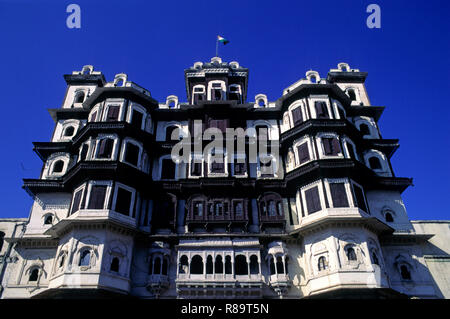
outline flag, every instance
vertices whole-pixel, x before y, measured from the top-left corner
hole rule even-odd
[[[217,38],[217,40],[225,45],[230,42],[230,41],[224,38],[219,35]]]

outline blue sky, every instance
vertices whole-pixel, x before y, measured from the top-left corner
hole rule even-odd
[[[446,204],[449,195],[450,117],[448,93],[450,89],[449,1],[363,1],[353,0],[331,1],[213,1],[136,1],[62,1],[0,0],[1,66],[2,110],[3,120],[0,126],[0,138],[3,151],[0,160],[1,168],[0,217],[28,217],[32,199],[21,188],[23,178],[38,178],[43,163],[32,150],[32,141],[50,141],[54,124],[46,109],[61,107],[66,86],[63,76],[88,64],[103,72],[109,82],[116,73],[126,72],[131,80],[150,90],[154,98],[161,101],[171,94],[178,95],[182,101],[186,101],[183,74],[183,70],[197,61],[208,61],[215,53],[215,37],[221,35],[232,41],[219,49],[224,61],[237,61],[250,70],[248,99],[252,100],[257,93],[265,93],[271,101],[280,98],[283,89],[304,76],[308,69],[316,70],[323,76],[340,62],[347,62],[352,67],[369,73],[366,84],[372,105],[387,106],[379,124],[384,138],[399,138],[401,146],[391,160],[397,176],[413,177],[415,186],[402,193],[410,219],[449,219],[450,210]],[[73,2],[81,6],[81,29],[66,28],[66,7]],[[373,2],[381,7],[381,29],[369,29],[366,25],[366,7]]]

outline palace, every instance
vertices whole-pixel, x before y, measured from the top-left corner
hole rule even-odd
[[[287,87],[275,102],[260,93],[251,102],[247,98],[249,70],[234,62],[227,63],[215,56],[207,63],[198,62],[184,71],[187,99],[184,103],[172,94],[163,102],[156,101],[148,90],[129,80],[126,74],[119,74],[110,82],[90,65],[63,76],[68,86],[62,105],[48,111],[56,124],[50,142],[34,142],[34,150],[43,162],[39,179],[24,179],[23,187],[34,200],[29,217],[21,219],[0,219],[0,298],[77,298],[81,297],[202,298],[450,298],[450,276],[450,221],[410,221],[400,194],[412,184],[412,179],[395,175],[390,159],[399,146],[399,140],[382,138],[378,122],[385,107],[371,105],[365,86],[367,74],[341,62],[323,78],[315,71],[306,71],[306,77]],[[221,140],[206,133],[210,130],[226,132],[227,128],[245,130],[246,136],[242,139],[227,135]],[[209,148],[197,147],[206,134],[210,143],[218,143]],[[174,151],[186,148],[190,151],[178,153],[184,160],[175,160]]]

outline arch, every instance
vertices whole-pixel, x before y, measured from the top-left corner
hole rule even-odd
[[[267,97],[265,94],[259,94],[255,96],[255,105],[258,107],[266,107],[268,106],[268,102]]]
[[[390,212],[386,212],[385,214],[385,218],[386,222],[394,222],[394,220],[392,214]]]
[[[200,101],[202,101],[206,99],[205,94],[205,86],[200,84],[199,85],[195,85],[192,90],[192,104],[196,104]]]
[[[404,264],[402,265],[400,265],[400,273],[403,280],[410,280],[412,279],[411,274],[411,272],[408,266],[409,265]]]
[[[354,248],[351,246],[347,245],[345,250],[346,252],[347,260],[350,261],[356,261],[357,259],[356,253]]]
[[[366,123],[362,123],[359,125],[359,129],[361,133],[363,136],[370,135],[371,135],[370,129],[368,124]]]
[[[274,260],[273,256],[270,256],[269,261],[269,267],[270,275],[275,275],[276,273]]]
[[[321,256],[320,258],[319,256],[318,263],[318,271],[326,270],[328,267],[327,263],[326,258],[325,256]]]
[[[276,268],[277,274],[283,274],[284,272],[284,267],[283,260],[281,256],[277,256],[276,259]]]
[[[223,274],[223,264],[222,257],[221,255],[217,255],[215,260],[215,264],[214,266],[216,275],[217,274]]]
[[[259,266],[258,257],[255,255],[251,255],[250,258],[250,274],[259,274]]]
[[[351,88],[349,88],[348,90],[347,88],[347,93],[349,97],[352,101],[356,101],[357,100],[356,95],[355,89]]]
[[[37,282],[39,277],[39,268],[37,267],[33,267],[35,268],[30,269],[30,272],[28,281],[31,282]]]
[[[89,249],[85,249],[80,251],[80,255],[79,266],[89,266],[90,264],[91,254],[91,250]]]
[[[373,156],[368,159],[370,168],[375,170],[376,169],[382,169],[382,166],[379,158],[375,156]]]
[[[153,273],[157,275],[161,274],[161,257],[159,256],[157,256],[154,258]]]
[[[248,265],[247,260],[245,255],[237,255],[235,259],[235,274],[238,275],[248,275]]]
[[[119,258],[117,257],[113,257],[113,258],[110,265],[110,271],[115,272],[119,272]]]
[[[378,256],[375,250],[372,250],[371,259],[372,259],[372,263],[378,265],[380,265]]]
[[[180,258],[179,263],[179,273],[182,274],[186,274],[188,273],[189,265],[188,257],[186,255],[182,255]]]
[[[203,258],[199,255],[194,255],[192,259],[191,258],[190,269],[190,273],[193,274],[203,274]]]
[[[163,258],[162,269],[161,273],[162,275],[166,275],[167,277],[168,271],[168,260],[167,256],[164,256]]]
[[[209,255],[207,256],[206,267],[206,274],[213,274],[213,260],[211,255]]]
[[[86,94],[85,93],[84,91],[78,91],[75,93],[74,102],[75,103],[83,103],[85,99]]]
[[[208,100],[218,101],[219,100],[223,100],[227,91],[226,88],[225,82],[221,80],[214,80],[208,82]]]
[[[51,225],[53,222],[53,215],[51,214],[47,214],[45,218],[44,219],[44,225]]]
[[[71,126],[67,126],[64,131],[63,136],[66,137],[70,137],[74,135],[75,131],[75,130],[74,126],[70,125]]]
[[[53,167],[52,173],[61,173],[63,171],[64,165],[64,161],[62,160],[58,160],[54,162]]]
[[[232,84],[230,85],[229,86],[229,92],[228,94],[229,100],[236,100],[238,104],[239,103],[242,103],[241,98],[242,96],[241,85],[237,84]]]
[[[225,258],[225,274],[232,274],[232,269],[231,256],[227,255]]]

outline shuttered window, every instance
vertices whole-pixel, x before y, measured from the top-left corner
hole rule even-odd
[[[129,191],[119,187],[117,190],[117,194],[115,207],[115,211],[121,214],[129,216],[130,214],[130,209],[132,197],[132,192]]]
[[[320,202],[319,191],[317,186],[314,187],[305,191],[305,196],[307,207],[308,214],[312,214],[313,213],[321,210],[321,206]]]
[[[106,195],[107,186],[101,186],[96,185],[92,186],[88,205],[88,209],[103,209]]]
[[[354,193],[355,193],[356,205],[358,207],[362,210],[368,213],[368,210],[366,205],[362,188],[356,185],[353,185]]]
[[[333,207],[349,207],[349,205],[346,191],[344,183],[330,183],[330,188],[333,205]]]
[[[110,158],[112,154],[113,144],[114,144],[114,140],[110,139],[102,139],[99,143],[99,148],[98,155],[97,153],[98,158]]]
[[[322,118],[329,118],[328,110],[327,107],[326,102],[315,101],[315,107],[317,118],[321,119]]]
[[[292,113],[294,125],[296,125],[302,122],[303,122],[302,114],[301,109],[302,108],[298,107],[294,109],[293,108]]]
[[[340,145],[338,139],[336,138],[322,138],[323,148],[324,146],[324,151],[325,155],[331,155],[335,156],[339,154],[341,151]]]
[[[306,142],[297,147],[297,151],[298,149],[299,164],[302,164],[310,160],[309,149],[308,150],[308,145]]]
[[[81,198],[83,193],[83,189],[81,189],[76,192],[74,196],[72,207],[70,214],[72,214],[79,210],[80,208]]]
[[[108,111],[106,121],[117,121],[119,116],[119,114],[120,106],[116,105],[110,105],[108,109]]]
[[[139,151],[139,147],[131,143],[127,143],[126,146],[125,161],[133,165],[137,166],[138,164]]]

